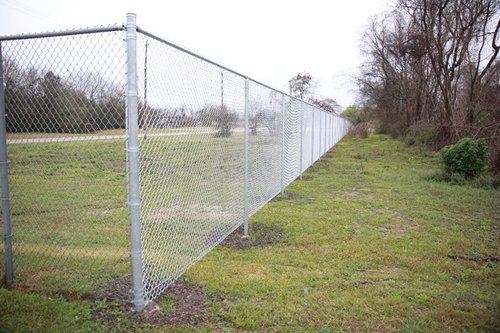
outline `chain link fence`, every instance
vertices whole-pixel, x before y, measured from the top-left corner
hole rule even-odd
[[[126,196],[125,132],[125,75],[124,58],[126,50],[123,40],[123,31],[121,27],[103,32],[5,40],[1,41],[7,138],[6,143],[9,160],[10,210],[12,225],[12,245],[14,274],[17,283],[31,290],[51,295],[60,294],[70,297],[85,297],[93,293],[109,281],[129,272]]]
[[[0,117],[0,158],[3,201],[2,211],[3,243],[0,248],[6,264],[0,270],[8,285],[15,283],[37,292],[74,298],[99,297],[99,292],[119,280],[133,289],[133,301],[138,311],[161,294],[179,276],[243,223],[246,235],[248,218],[279,193],[342,138],[348,130],[347,121],[172,44],[136,27],[135,16],[130,15],[126,26],[0,38],[3,89],[0,95],[0,112],[5,112],[6,117]]]

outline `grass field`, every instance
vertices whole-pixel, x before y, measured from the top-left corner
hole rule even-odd
[[[75,299],[91,297],[108,283],[129,273],[125,146],[124,138],[116,138],[114,131],[98,133],[107,139],[66,141],[64,133],[41,137],[17,137],[40,140],[28,143],[20,142],[8,146],[10,161],[9,175],[11,188],[15,276],[21,287],[48,295],[61,295]],[[141,200],[144,266],[148,283],[162,285],[178,276],[225,235],[241,223],[243,215],[243,133],[237,132],[227,138],[216,138],[210,133],[202,133],[188,128],[179,135],[141,137]],[[254,212],[279,191],[281,162],[279,137],[272,137],[264,132],[250,137],[250,213]]]
[[[383,136],[372,136],[367,139],[346,138],[305,173],[304,180],[297,180],[289,186],[283,199],[271,202],[251,218],[250,223],[271,226],[281,229],[284,235],[277,243],[244,250],[218,247],[184,274],[188,284],[201,285],[212,295],[223,295],[224,301],[215,301],[209,306],[210,320],[201,326],[170,326],[160,323],[143,324],[140,317],[127,315],[122,307],[83,298],[68,299],[55,295],[32,293],[17,289],[12,291],[0,289],[0,332],[125,331],[177,331],[336,332],[377,331],[432,332],[497,331],[500,327],[500,269],[498,261],[483,261],[484,256],[498,256],[500,252],[500,192],[496,189],[454,185],[430,181],[428,176],[438,169],[438,162],[434,153],[406,147],[402,143]],[[82,293],[95,287],[111,276],[125,273],[128,267],[120,255],[112,261],[119,264],[101,272],[93,257],[86,258],[90,272],[74,278],[70,266],[66,273],[74,283],[68,283],[68,292]],[[98,170],[91,168],[85,185],[90,197],[99,197],[104,180],[114,179],[116,193],[124,194],[123,171],[109,163]],[[75,223],[68,213],[76,199],[72,196],[77,184],[68,183],[59,195],[61,201],[47,204],[61,207],[60,216],[66,217],[53,222]],[[122,220],[122,204],[110,198],[103,206],[113,208],[109,212],[95,211],[96,217],[87,216],[90,227],[104,216],[117,223]],[[126,246],[126,225],[102,235],[103,250],[113,244],[118,248]],[[158,300],[159,314],[167,316],[181,306],[168,294]],[[61,255],[69,255],[79,237],[63,234],[57,236],[70,240]],[[115,319],[113,323],[97,315],[96,308],[109,308]],[[29,219],[29,207],[19,207],[13,214],[26,214],[26,224],[37,223]],[[43,168],[43,178],[61,169],[51,164]],[[91,151],[99,159],[122,150]],[[53,152],[52,164],[66,163]],[[89,201],[88,206],[100,209],[102,202]],[[30,177],[36,170],[31,170],[17,177]],[[75,281],[86,281],[73,291]],[[30,256],[39,255],[38,251],[28,251]],[[66,280],[59,275],[62,285]]]

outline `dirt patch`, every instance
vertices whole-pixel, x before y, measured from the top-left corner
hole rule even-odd
[[[393,276],[395,275],[399,275],[401,271],[402,270],[396,267],[389,267],[391,268],[381,269],[359,269],[355,271],[357,271],[365,273],[377,273],[389,275]]]
[[[427,316],[429,312],[429,309],[423,308],[419,308],[415,309],[415,314],[418,316]]]
[[[324,155],[323,156],[322,158],[325,159],[330,159],[335,157],[334,152],[335,154],[335,150],[333,149],[332,149]]]
[[[304,198],[302,195],[293,193],[284,193],[286,194],[282,195],[279,194],[272,199],[271,201],[274,202],[288,200],[294,200]]]
[[[34,293],[29,286],[19,283],[14,283],[9,289],[13,291],[23,292],[24,293]],[[7,276],[3,276],[2,283],[1,287],[7,288],[6,277]]]
[[[215,220],[233,217],[231,213],[224,210],[222,206],[202,204],[188,204],[181,202],[176,202],[169,205],[168,207],[159,209],[149,213],[149,217],[152,219],[158,219],[173,218],[177,217],[182,216],[193,219],[206,219]]]
[[[463,306],[472,307],[482,309],[487,309],[487,304],[478,301],[472,300],[457,299],[456,301],[458,305]]]
[[[358,152],[355,156],[354,154],[354,158],[357,159],[364,159],[364,155],[363,155],[359,153]]]
[[[101,209],[95,209],[90,211],[89,214],[89,215],[97,217],[105,217],[110,216],[113,212],[113,210],[109,209],[99,208]]]
[[[448,255],[449,259],[460,260],[483,261],[486,262],[500,262],[500,255],[465,255],[455,254],[453,255]]]
[[[358,234],[358,230],[361,226],[361,223],[360,223],[356,221],[352,221],[351,226],[352,224],[352,229],[350,231],[348,239],[350,240],[354,239],[357,235]]]
[[[204,326],[217,319],[215,314],[219,314],[225,310],[225,301],[234,301],[234,297],[230,298],[226,296],[208,293],[203,286],[188,283],[181,278],[167,288],[162,297],[170,298],[173,303],[172,308],[164,309],[156,303],[149,303],[142,314],[135,313],[130,303],[131,293],[131,286],[130,279],[118,279],[105,286],[100,294],[100,299],[96,304],[92,312],[92,319],[96,321],[102,321],[113,331],[129,331],[147,327],[151,325],[192,326]],[[132,321],[127,325],[122,324],[127,320]]]
[[[127,276],[113,280],[102,288],[100,292],[94,296],[95,299],[103,301],[109,303],[117,302],[124,303],[129,303],[132,297],[132,292],[131,277]]]
[[[302,181],[303,180],[307,181],[313,179],[313,176],[309,175],[303,175],[302,177]]]
[[[211,306],[214,304],[219,304],[219,312],[223,310],[223,303],[226,299],[226,296],[211,294],[207,293],[204,287],[200,285],[189,284],[181,279],[169,286],[166,292],[167,297],[171,297],[174,301],[174,311],[163,315],[160,311],[153,311],[159,307],[155,304],[151,304],[142,316],[143,320],[150,324],[155,324],[181,326],[202,326],[206,325],[213,319],[210,313]]]
[[[400,236],[404,235],[404,230],[399,228],[387,228],[381,227],[377,230],[385,236],[390,236],[388,235],[396,236]]]
[[[354,191],[352,192],[347,192],[340,194],[336,195],[336,199],[340,200],[343,199],[349,199],[358,198],[362,196],[363,195],[359,192]]]
[[[277,242],[285,236],[283,230],[275,226],[269,226],[262,224],[258,223],[254,223],[249,225],[249,229],[248,231],[249,237],[245,238],[242,237],[243,233],[243,226],[242,226],[236,230],[225,239],[220,245],[220,246],[228,248],[238,249],[242,250],[261,246],[273,244]]]

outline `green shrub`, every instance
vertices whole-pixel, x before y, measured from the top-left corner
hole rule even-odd
[[[432,143],[435,139],[435,133],[433,128],[429,128],[421,131],[416,135],[416,139],[419,144],[428,146],[432,144]]]
[[[416,140],[415,137],[411,136],[407,136],[405,139],[405,144],[408,146],[412,146],[416,144]]]
[[[483,139],[463,138],[453,145],[449,145],[441,149],[440,153],[446,174],[451,175],[457,175],[462,176],[468,179],[478,176],[485,168],[487,164],[489,152],[487,142]]]
[[[471,185],[474,187],[478,188],[489,189],[493,188],[495,189],[499,188],[500,182],[500,178],[498,177],[492,176],[492,175],[488,173],[484,173],[471,180]]]
[[[385,122],[379,122],[375,128],[375,132],[378,134],[385,134],[389,135],[394,139],[401,137],[403,133],[402,134],[401,126],[397,124],[393,124]]]
[[[346,108],[341,114],[341,116],[348,119],[354,125],[355,125],[366,122],[370,119],[369,118],[367,112],[362,108],[358,106],[354,105],[351,105]]]

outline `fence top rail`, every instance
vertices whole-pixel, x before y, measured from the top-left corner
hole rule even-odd
[[[12,35],[0,36],[0,41],[6,41],[21,40],[41,38],[58,37],[76,35],[99,33],[118,31],[124,31],[124,25],[113,25],[112,26],[89,28],[77,29],[62,31],[57,31],[40,33],[22,34]]]

